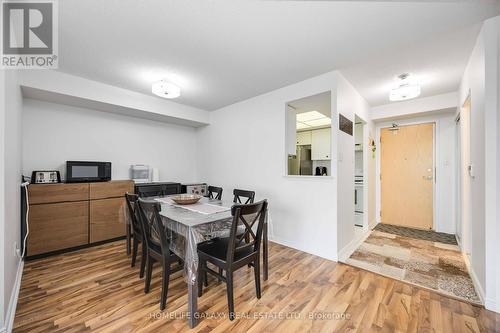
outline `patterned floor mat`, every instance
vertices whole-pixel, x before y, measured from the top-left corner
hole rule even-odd
[[[407,237],[418,239],[425,240],[447,244],[458,245],[455,235],[445,233],[437,232],[430,230],[422,230],[388,224],[380,223],[373,229],[378,231],[397,235]]]
[[[373,230],[371,234],[351,256],[346,260],[348,264],[419,286],[440,292],[440,293],[477,304],[481,304],[458,246],[400,236]]]

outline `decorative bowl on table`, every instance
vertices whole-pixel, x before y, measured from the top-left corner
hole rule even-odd
[[[187,205],[197,203],[202,197],[202,196],[195,194],[179,194],[181,195],[172,196],[171,199],[176,203],[180,205]]]

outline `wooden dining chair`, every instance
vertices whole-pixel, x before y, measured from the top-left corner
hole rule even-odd
[[[132,234],[130,235],[133,240],[132,243],[132,256],[131,267],[135,266],[139,243],[140,241],[142,248],[141,253],[141,257],[140,278],[143,278],[145,269],[147,252],[146,244],[144,240],[143,235],[142,228],[140,224],[140,220],[138,208],[138,203],[139,195],[126,193],[125,197],[130,218],[131,226],[127,226],[128,228],[131,227]]]
[[[267,207],[267,199],[257,203],[247,204],[237,204],[232,207],[231,211],[233,218],[229,238],[217,238],[203,243],[198,246],[198,296],[201,297],[203,290],[203,282],[207,282],[207,272],[227,283],[227,294],[230,320],[234,320],[233,277],[233,273],[238,269],[251,264],[254,269],[255,285],[257,298],[261,298],[260,277],[260,247],[262,236],[264,222],[266,217]],[[226,272],[225,276],[213,270],[207,266],[208,261],[212,264]],[[246,235],[251,236],[251,241],[247,243],[244,240]],[[257,222],[257,229],[255,234],[252,228]],[[245,231],[241,233],[238,232],[239,227],[243,227]]]
[[[214,186],[208,186],[208,198],[210,199],[221,200],[222,198],[222,196],[223,188]]]
[[[255,194],[255,192],[253,191],[237,189],[234,189],[233,192],[234,197],[233,200],[234,203],[245,204],[249,204],[254,202]]]
[[[146,275],[144,292],[149,293],[152,275],[153,262],[159,262],[162,266],[162,288],[160,304],[160,310],[164,310],[166,305],[168,292],[170,274],[179,271],[183,269],[182,260],[170,251],[170,241],[173,235],[163,224],[159,213],[160,209],[160,204],[155,201],[149,201],[139,198],[138,203],[143,234],[147,249],[147,254]],[[172,268],[171,264],[175,262],[179,264]]]

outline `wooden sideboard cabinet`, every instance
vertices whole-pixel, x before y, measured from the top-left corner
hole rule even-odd
[[[134,183],[130,181],[112,181],[99,183],[57,184],[33,184],[28,186],[29,212],[29,233],[27,243],[27,256],[30,257],[87,245],[97,242],[104,241],[124,236],[126,230],[124,193],[134,193]]]

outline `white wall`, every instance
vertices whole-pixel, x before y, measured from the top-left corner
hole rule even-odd
[[[196,128],[169,124],[82,108],[75,107],[29,99],[24,99],[23,128],[23,175],[31,175],[32,170],[60,170],[62,179],[65,179],[65,161],[70,160],[112,161],[112,179],[129,179],[129,167],[133,164],[146,164],[160,169],[160,180],[165,181],[191,182],[197,180],[196,173],[197,152],[196,143]]]
[[[338,234],[338,250],[341,254],[341,260],[345,255],[343,249],[348,248],[351,242],[355,241],[354,224],[354,182],[355,156],[354,136],[349,135],[341,131],[337,131],[338,151],[338,164],[337,175],[338,183],[337,204],[338,210],[337,214]],[[367,103],[347,80],[342,75],[338,75],[338,81],[336,98],[337,112],[343,115],[355,123],[355,114],[370,124],[369,107]],[[364,191],[364,202],[368,202],[368,191]],[[367,178],[366,183],[369,187],[370,179]],[[367,154],[363,157],[366,161]],[[338,129],[338,122],[336,126]]]
[[[16,282],[17,273],[21,262],[15,251],[15,244],[20,242],[20,199],[22,139],[21,134],[21,124],[22,102],[21,92],[17,82],[17,71],[8,70],[2,73],[3,89],[2,108],[3,118],[1,130],[2,136],[2,150],[3,168],[1,185],[2,189],[2,211],[0,227],[0,232],[2,239],[1,247],[3,267],[0,273],[2,282],[1,288],[2,318],[0,329],[5,326],[11,324],[11,320],[15,310]]]
[[[329,259],[336,260],[340,244],[348,243],[352,237],[354,206],[353,198],[354,184],[354,141],[352,137],[338,131],[338,110],[353,121],[355,112],[368,117],[366,104],[339,72],[330,72],[223,108],[211,113],[210,126],[199,129],[199,177],[211,184],[224,187],[224,198],[231,198],[233,188],[251,189],[256,191],[257,200],[267,198],[270,204],[271,228],[271,238],[275,241]],[[286,102],[328,91],[332,91],[332,129],[332,152],[331,177],[314,177],[286,176],[285,130],[286,126]],[[341,225],[337,223],[340,217],[345,217]],[[338,198],[337,186],[343,198]],[[338,207],[345,199],[345,207]],[[343,233],[340,237],[337,228]]]
[[[389,127],[394,121],[399,125],[407,125],[421,123],[435,123],[435,152],[436,182],[434,198],[434,230],[447,233],[454,234],[456,230],[456,214],[455,203],[456,179],[455,174],[456,170],[456,129],[455,116],[453,113],[443,114],[439,114],[401,120],[380,122],[376,122],[377,136],[376,142],[380,143],[380,129],[383,127]],[[380,178],[377,176],[376,186],[377,196],[377,216],[380,216]],[[377,175],[380,174],[380,148],[377,151]]]
[[[5,195],[4,197],[5,189],[4,183],[5,161],[5,111],[6,105],[5,100],[6,80],[5,76],[6,72],[4,70],[0,70],[0,142],[0,179],[2,180],[0,186],[0,331],[5,327],[5,297],[4,280],[5,264],[4,266],[5,244],[4,232],[5,226]]]
[[[436,110],[442,110],[451,108],[456,109],[458,95],[456,91],[448,93],[414,99],[382,105],[371,108],[371,117],[373,121],[379,121],[387,118],[396,117],[404,117],[408,115],[417,116],[422,116],[430,114],[435,114]]]
[[[471,200],[470,204],[471,216],[474,225],[468,230],[471,230],[471,273],[478,282],[479,288],[478,292],[484,297],[485,271],[485,241],[484,204],[485,200],[484,193],[485,180],[484,173],[485,147],[484,129],[485,125],[484,120],[484,95],[485,73],[484,55],[485,49],[482,31],[478,38],[470,58],[463,77],[459,92],[459,98],[458,103],[462,107],[470,91],[471,100],[470,117],[470,125],[471,129],[470,136],[470,159],[474,169],[475,177],[471,179]],[[464,238],[469,236],[463,235]]]
[[[500,126],[499,121],[499,85],[500,75],[499,71],[500,55],[500,16],[485,21],[471,55],[460,85],[458,102],[462,105],[470,92],[471,99],[471,162],[474,172],[474,177],[471,181],[471,200],[470,205],[472,225],[471,272],[478,285],[485,302],[486,308],[500,312],[500,269],[497,264],[500,260],[500,215],[498,202],[500,194],[499,179],[500,156],[498,139]]]
[[[239,188],[255,190],[257,200],[267,198],[269,202],[271,221],[270,238],[286,245],[333,260],[337,259],[337,177],[300,177],[286,176],[285,131],[286,123],[285,119],[287,102],[331,90],[333,110],[337,72],[332,72],[228,106],[211,113],[210,126],[199,129],[199,177],[207,182],[224,188],[223,197],[232,199],[232,189]],[[336,174],[336,159],[332,163],[332,174]]]

